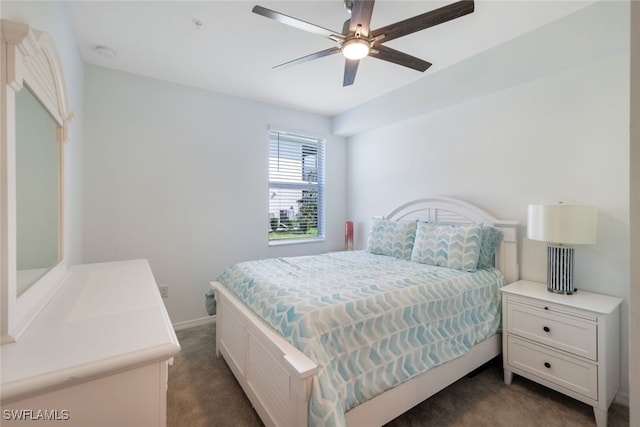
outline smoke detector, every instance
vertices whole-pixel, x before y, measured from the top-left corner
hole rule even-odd
[[[95,53],[100,56],[106,59],[110,59],[116,56],[117,55],[116,51],[108,47],[104,46],[96,46],[94,49]]]

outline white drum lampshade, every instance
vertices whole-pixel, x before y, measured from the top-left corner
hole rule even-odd
[[[569,294],[575,292],[574,281],[574,250],[572,245],[587,244],[596,244],[597,224],[597,207],[557,204],[555,205],[528,205],[528,217],[527,238],[534,240],[544,241],[548,243],[547,256],[547,287],[550,292]]]

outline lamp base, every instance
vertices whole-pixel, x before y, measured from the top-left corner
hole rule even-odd
[[[560,294],[571,294],[577,291],[574,286],[573,282],[574,274],[574,248],[566,246],[554,245],[548,245],[547,250],[547,291]]]
[[[560,290],[554,288],[548,284],[547,285],[547,291],[553,293],[558,294],[571,295],[579,291],[575,287],[572,291],[568,291]]]

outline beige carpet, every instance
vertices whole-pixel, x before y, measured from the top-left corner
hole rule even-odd
[[[473,377],[465,377],[421,404],[389,423],[388,427],[428,426],[437,427],[556,427],[574,427],[595,426],[592,410],[589,406],[515,375],[511,386],[503,384],[502,369],[499,363],[494,363]],[[244,427],[263,426],[223,359],[215,357],[215,323],[177,332],[182,349],[175,359],[175,364],[169,368],[168,411],[168,427]],[[609,410],[609,427],[629,426],[629,408],[614,403]]]

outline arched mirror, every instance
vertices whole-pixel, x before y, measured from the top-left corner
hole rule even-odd
[[[53,40],[45,33],[37,32],[25,24],[2,20],[2,63],[7,65],[2,71],[2,121],[1,192],[2,214],[0,223],[2,236],[1,269],[2,288],[1,326],[3,343],[15,341],[62,283],[66,274],[63,240],[63,146],[67,136],[67,126],[73,115],[68,106],[63,74]]]
[[[15,94],[16,152],[16,284],[16,297],[19,297],[48,272],[52,268],[61,261],[61,226],[60,221],[62,214],[60,181],[61,175],[61,144],[56,139],[56,130],[59,126],[26,85]]]

